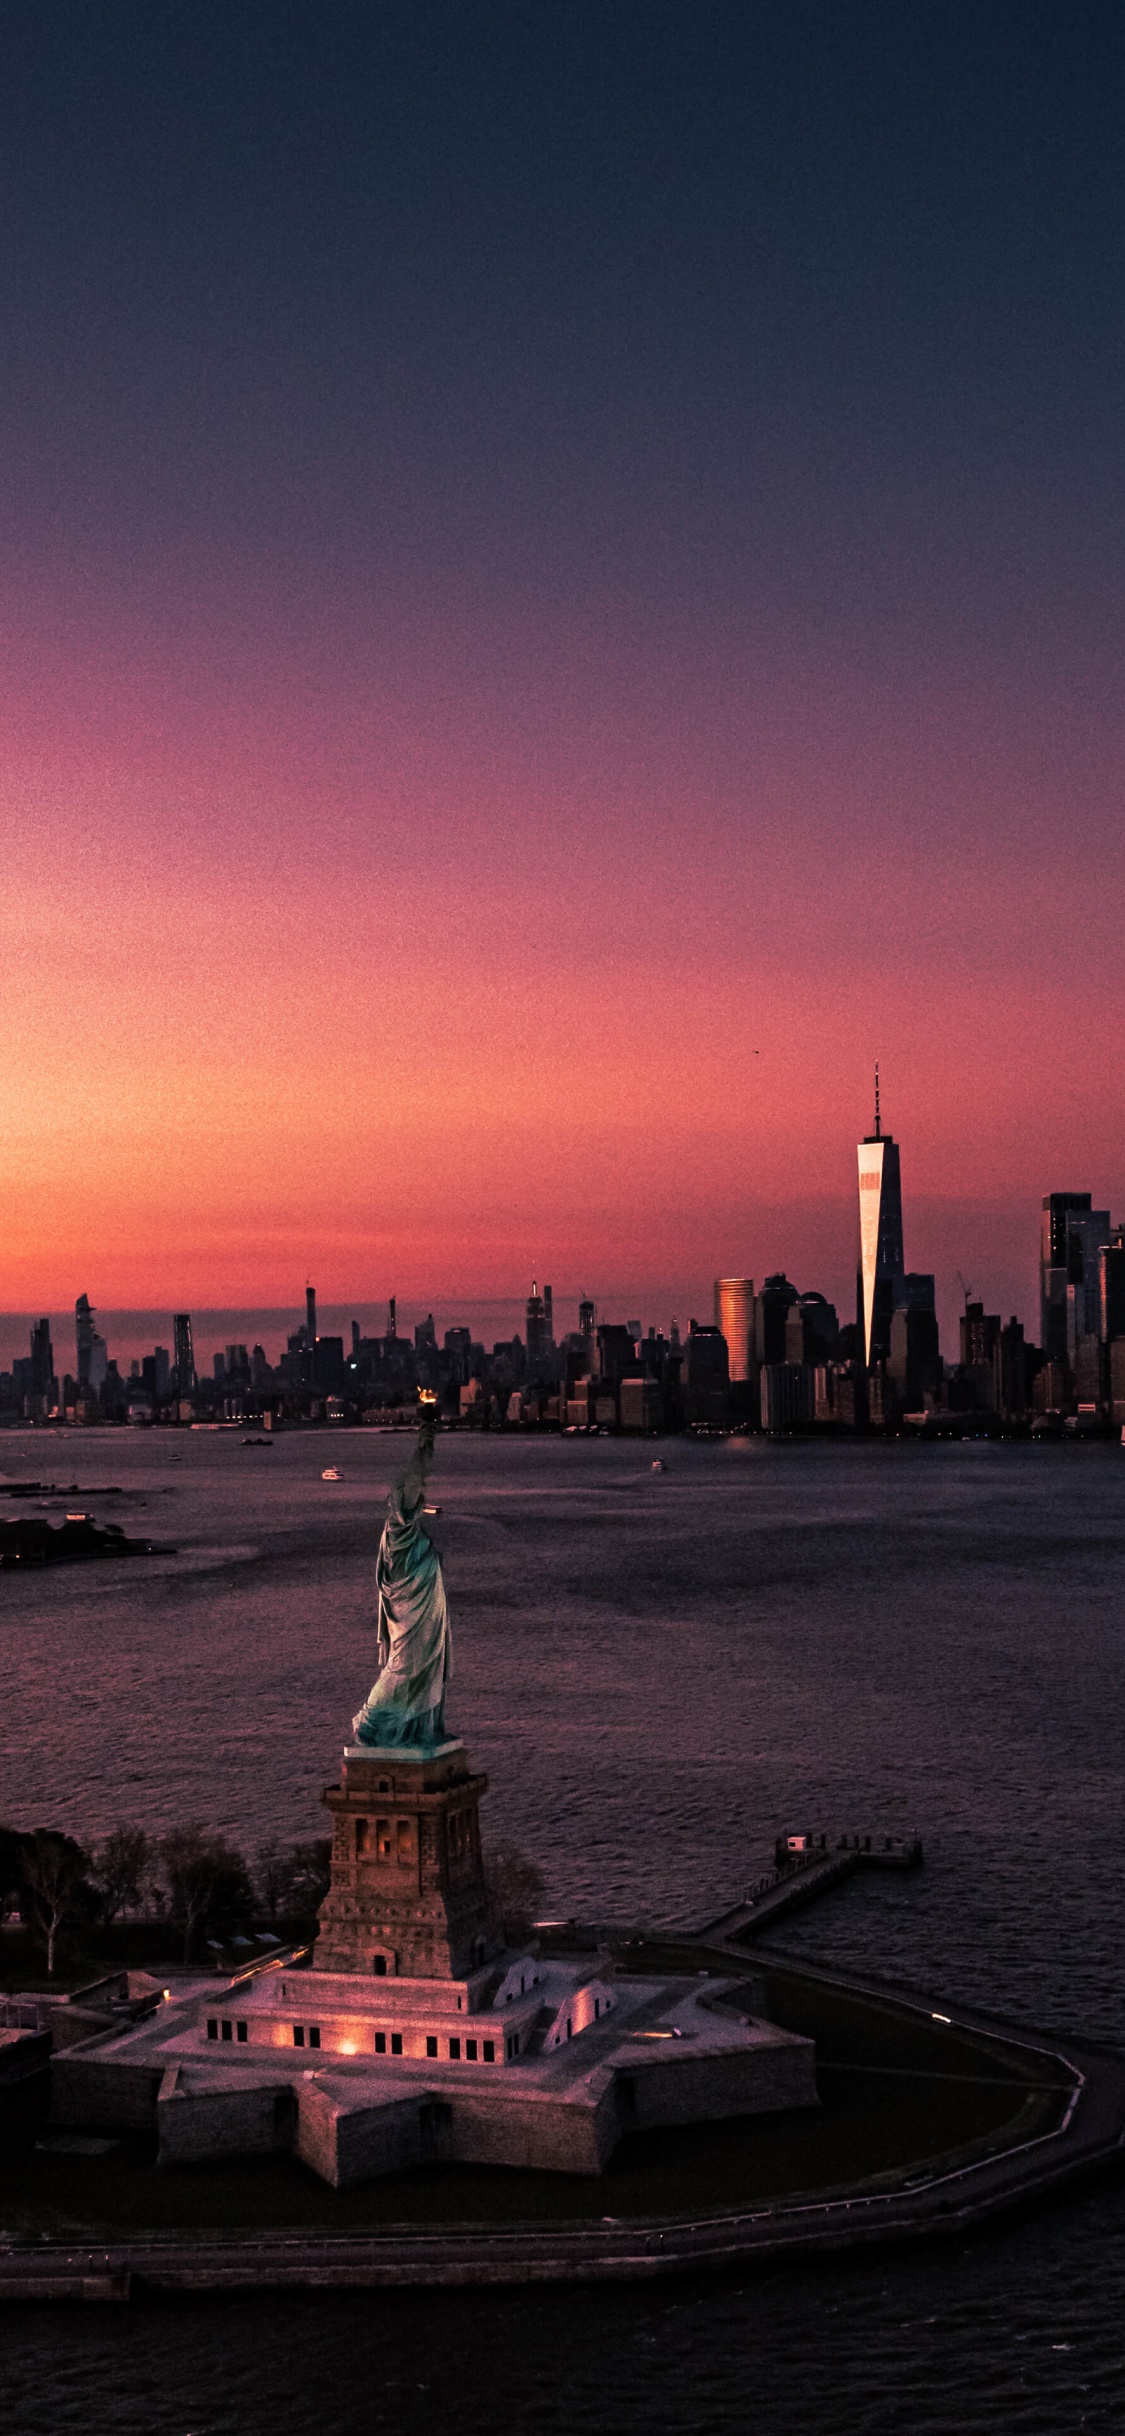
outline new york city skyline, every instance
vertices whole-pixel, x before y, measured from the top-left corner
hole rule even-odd
[[[377,1279],[407,1295],[507,1293],[534,1269],[679,1294],[692,1278],[768,1254],[829,1282],[875,1055],[909,1160],[917,1260],[949,1278],[971,1258],[991,1299],[1018,1308],[1030,1213],[1054,1180],[1082,1176],[1102,1204],[1123,1202],[1121,878],[1118,136],[1098,11],[1066,34],[1050,11],[950,11],[902,22],[880,7],[793,20],[654,8],[644,21],[577,9],[525,45],[447,11],[334,14],[328,34],[256,11],[69,23],[65,67],[30,20],[4,112],[9,394],[2,1002],[8,1054],[3,1300],[11,1309],[66,1307],[81,1272],[102,1305],[283,1303],[311,1270],[330,1300]]]

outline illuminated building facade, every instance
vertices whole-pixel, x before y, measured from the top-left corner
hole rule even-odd
[[[860,1241],[860,1305],[866,1367],[889,1357],[892,1315],[902,1291],[905,1270],[899,1149],[892,1137],[881,1135],[878,1076],[877,1069],[875,1131],[858,1145]]]
[[[732,1385],[749,1380],[753,1370],[754,1286],[751,1278],[729,1277],[716,1279],[714,1289],[714,1321],[726,1341],[729,1358],[729,1377]]]

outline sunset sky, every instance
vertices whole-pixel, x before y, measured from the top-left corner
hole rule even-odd
[[[390,5],[27,5],[3,10],[0,416],[0,992],[6,1093],[0,1184],[0,1307],[294,1304],[311,1272],[326,1305],[511,1296],[538,1277],[684,1315],[716,1271],[787,1271],[846,1300],[854,1290],[855,1139],[870,1126],[873,1060],[902,1155],[909,1264],[937,1270],[946,1321],[959,1303],[956,1272],[1029,1322],[1040,1195],[1086,1186],[1125,1218],[1122,432],[1125,428],[1125,19],[1117,6],[812,4]]]

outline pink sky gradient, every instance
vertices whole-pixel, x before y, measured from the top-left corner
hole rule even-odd
[[[850,668],[841,649],[730,641],[721,672],[697,633],[678,670],[662,638],[599,602],[577,624],[544,610],[429,631],[377,611],[278,613],[246,577],[178,603],[151,577],[139,604],[81,594],[69,630],[58,586],[10,652],[2,729],[5,889],[0,911],[0,1000],[8,1052],[2,1299],[9,1309],[66,1306],[83,1287],[102,1305],[282,1303],[314,1272],[325,1299],[515,1294],[538,1275],[697,1303],[714,1271],[786,1268],[802,1283],[849,1295],[855,1139],[870,1123],[872,1061],[882,1061],[885,1119],[903,1144],[909,1261],[938,1268],[947,1312],[958,1268],[1029,1319],[1036,1204],[1044,1189],[1087,1185],[1120,1208],[1125,1199],[1125,1130],[1117,1058],[1125,1001],[1119,922],[1123,824],[1096,756],[1064,773],[1065,741],[1014,677],[921,663],[896,642]]]

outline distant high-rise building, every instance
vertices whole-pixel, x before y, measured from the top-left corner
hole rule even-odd
[[[922,1407],[925,1395],[936,1391],[942,1375],[937,1322],[932,1307],[899,1301],[891,1315],[887,1376],[903,1409],[917,1411]]]
[[[1065,1364],[1067,1357],[1067,1288],[1070,1278],[1069,1221],[1071,1217],[1092,1213],[1092,1195],[1086,1193],[1049,1193],[1042,1201],[1040,1256],[1040,1339],[1045,1362]]]
[[[787,1311],[785,1327],[785,1358],[788,1363],[807,1364],[816,1367],[834,1359],[839,1338],[839,1326],[835,1307],[816,1291],[798,1297]]]
[[[1068,1289],[1068,1326],[1075,1337],[1097,1338],[1099,1331],[1099,1266],[1102,1247],[1108,1243],[1112,1231],[1109,1210],[1090,1210],[1069,1215],[1067,1221]]]
[[[467,1327],[458,1326],[445,1331],[443,1339],[443,1349],[448,1362],[453,1383],[458,1386],[468,1384],[472,1355],[472,1333]]]
[[[40,1410],[44,1409],[52,1396],[54,1384],[54,1365],[49,1318],[43,1317],[31,1331],[29,1383],[34,1406]]]
[[[685,1349],[682,1385],[684,1412],[689,1424],[720,1427],[728,1416],[729,1392],[729,1357],[727,1341],[718,1327],[699,1324],[692,1320]]]
[[[344,1341],[341,1337],[323,1336],[318,1338],[314,1356],[313,1384],[323,1395],[338,1396],[343,1394],[345,1385],[344,1364]]]
[[[81,1389],[87,1387],[89,1382],[91,1356],[95,1331],[94,1323],[95,1314],[86,1293],[77,1298],[75,1309],[76,1329],[76,1363],[78,1384]]]
[[[714,1287],[714,1321],[724,1337],[728,1347],[730,1379],[732,1384],[744,1383],[751,1377],[754,1366],[753,1336],[754,1324],[754,1286],[751,1278],[729,1277],[716,1279]]]
[[[181,1398],[189,1398],[193,1392],[196,1384],[191,1317],[184,1312],[173,1316],[173,1360],[176,1377],[177,1394]]]
[[[583,1297],[579,1302],[578,1321],[578,1332],[593,1345],[596,1328],[596,1305],[591,1299]]]
[[[1100,1248],[1099,1259],[1099,1337],[1104,1346],[1125,1338],[1125,1227],[1119,1227],[1112,1234],[1110,1240]]]
[[[107,1366],[107,1352],[105,1341],[97,1332],[94,1323],[96,1315],[88,1297],[84,1294],[77,1298],[75,1309],[77,1365],[77,1386],[80,1394],[96,1393],[104,1382]]]
[[[959,1323],[960,1370],[971,1376],[979,1404],[988,1409],[1001,1409],[1000,1347],[1002,1327],[1000,1315],[986,1313],[983,1302],[968,1300]]]
[[[786,1358],[787,1319],[789,1311],[799,1300],[797,1289],[782,1271],[767,1277],[754,1301],[754,1345],[755,1361],[759,1367],[784,1363]]]
[[[393,1340],[397,1339],[397,1300],[396,1296],[390,1296],[388,1304],[388,1322],[386,1334],[388,1339]]]
[[[315,1285],[306,1284],[306,1320],[305,1325],[306,1349],[311,1352],[315,1346],[318,1332],[317,1319],[316,1294]]]
[[[868,1368],[890,1354],[890,1324],[905,1271],[899,1149],[892,1137],[881,1134],[878,1071],[876,1067],[875,1106],[875,1131],[860,1143],[858,1153],[860,1236],[860,1302],[865,1362]]]
[[[999,1410],[1005,1420],[1021,1419],[1028,1409],[1030,1393],[1028,1370],[1028,1354],[1023,1327],[1014,1314],[1000,1332],[998,1351]]]
[[[543,1297],[538,1294],[537,1282],[533,1280],[531,1293],[526,1303],[526,1325],[527,1337],[526,1356],[527,1376],[530,1383],[541,1382],[550,1378],[553,1367],[554,1350],[548,1287]]]

